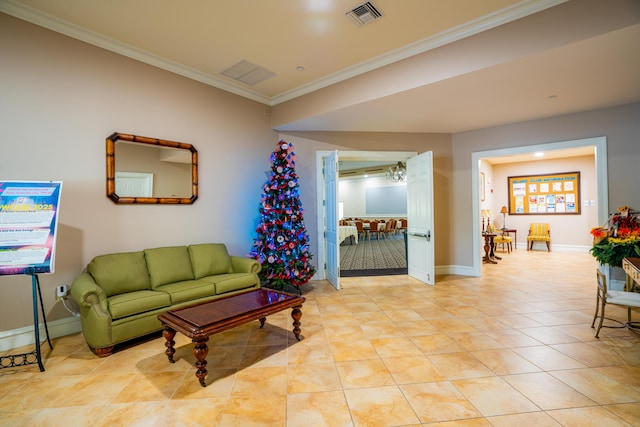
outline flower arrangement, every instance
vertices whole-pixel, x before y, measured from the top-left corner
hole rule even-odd
[[[590,252],[600,264],[621,267],[623,258],[628,257],[640,257],[640,221],[638,217],[640,213],[631,211],[629,207],[625,206],[621,206],[616,213],[612,215],[608,222],[608,227],[596,227],[592,229],[590,233],[594,239],[593,245]]]

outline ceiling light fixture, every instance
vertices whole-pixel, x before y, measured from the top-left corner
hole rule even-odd
[[[386,173],[386,178],[394,182],[406,182],[407,178],[407,173],[406,166],[403,162],[399,162],[395,165],[390,167]]]

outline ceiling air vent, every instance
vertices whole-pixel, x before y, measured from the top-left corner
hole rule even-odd
[[[382,17],[382,15],[371,2],[367,2],[363,4],[346,13],[346,15],[360,27],[370,23]]]
[[[275,75],[272,71],[249,62],[244,59],[236,64],[222,71],[221,74],[249,85],[254,85]]]

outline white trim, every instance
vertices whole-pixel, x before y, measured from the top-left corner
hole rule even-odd
[[[266,96],[238,84],[230,83],[215,76],[170,60],[87,29],[37,10],[13,0],[0,0],[0,11],[34,24],[150,65],[264,104],[273,106],[381,67],[462,39],[533,14],[568,1],[569,0],[524,0],[514,5],[456,27],[355,65],[273,97]]]
[[[602,224],[607,220],[609,211],[608,200],[607,146],[606,136],[558,142],[508,148],[491,150],[472,153],[471,167],[472,189],[472,233],[473,265],[472,263],[473,276],[479,277],[481,272],[480,215],[479,178],[479,164],[481,159],[485,158],[527,153],[538,151],[550,151],[570,148],[594,146],[594,151],[596,175],[598,218],[598,223]],[[553,245],[559,249],[563,245]]]
[[[34,327],[32,325],[12,330],[0,332],[0,351],[5,351],[35,343]],[[77,333],[81,331],[81,325],[79,317],[69,317],[49,322],[47,322],[50,338],[56,338]],[[40,339],[46,342],[46,332],[44,328],[44,324],[40,323],[39,328]]]

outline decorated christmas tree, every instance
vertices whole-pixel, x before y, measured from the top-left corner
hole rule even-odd
[[[308,282],[315,272],[315,267],[310,263],[312,256],[309,250],[309,245],[303,217],[303,211],[299,195],[298,177],[295,171],[295,155],[292,144],[279,140],[276,150],[269,156],[272,163],[270,176],[264,185],[259,210],[260,216],[252,251],[248,255],[261,263],[262,269],[259,275],[269,288],[282,289],[289,285],[298,287]]]

